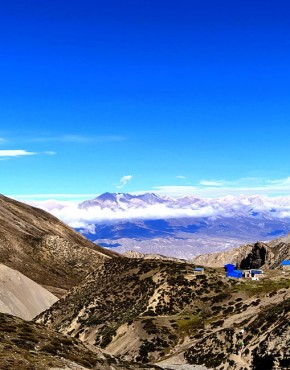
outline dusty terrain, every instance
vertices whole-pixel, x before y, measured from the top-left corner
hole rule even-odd
[[[285,304],[285,313],[289,296],[290,278],[279,271],[267,271],[264,278],[259,281],[230,279],[225,277],[223,269],[206,268],[205,274],[195,276],[192,272],[192,265],[170,261],[142,260],[123,260],[115,259],[104,263],[101,267],[88,276],[82,284],[71,291],[68,295],[39,317],[37,321],[57,330],[80,339],[88,344],[100,346],[114,355],[126,360],[149,363],[167,360],[167,365],[176,364],[175,359],[195,365],[203,365],[217,369],[232,365],[232,369],[248,368],[263,355],[257,350],[265,338],[258,333],[250,335],[252,324],[265,312],[270,313]],[[247,360],[242,360],[235,355],[238,332],[246,326],[248,343]],[[287,341],[279,347],[283,360],[287,361]],[[264,331],[272,334],[272,329],[265,320]],[[271,325],[279,327],[279,316]],[[289,340],[286,326],[282,331],[286,330],[285,338]],[[278,336],[273,330],[273,338]]]
[[[99,247],[86,239],[53,216],[44,211],[24,204],[0,195],[0,262],[11,268],[19,271],[39,284],[43,285],[52,292],[58,295],[62,295],[64,291],[79,283],[82,279],[100,263],[105,259],[111,258],[117,254]]]
[[[27,320],[30,320],[43,311],[49,308],[54,303],[57,301],[57,297],[41,286],[19,272],[8,267],[0,263],[0,312],[11,314]]]
[[[157,369],[157,367],[120,361],[104,353],[96,348],[88,349],[78,340],[62,335],[37,324],[23,320],[7,314],[0,313],[0,370],[13,370],[17,369],[22,370],[81,370],[85,369],[104,370],[142,370]]]

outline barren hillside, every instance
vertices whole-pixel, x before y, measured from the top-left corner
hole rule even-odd
[[[123,260],[114,259],[105,263],[86,278],[82,284],[72,290],[69,295],[55,304],[36,320],[91,345],[101,346],[114,355],[120,356],[125,360],[133,360],[144,363],[168,360],[168,363],[174,363],[175,357],[194,364],[204,364],[209,367],[220,368],[231,361],[240,370],[239,359],[234,358],[237,333],[244,327],[252,328],[251,324],[264,312],[272,312],[288,299],[290,283],[289,276],[277,271],[267,271],[264,278],[259,281],[230,279],[225,277],[223,269],[206,268],[205,274],[197,275],[192,274],[192,265],[167,261],[129,259]],[[246,369],[250,368],[258,354],[257,346],[265,339],[262,335],[247,337],[249,341],[249,351]],[[281,358],[286,361],[288,357],[287,346],[281,345],[280,350]],[[261,317],[265,332],[272,332],[268,322]],[[278,317],[274,323],[278,329],[280,325]],[[191,348],[199,348],[196,354]],[[287,330],[282,326],[281,331]]]
[[[8,266],[21,272],[39,284],[43,285],[53,292],[57,293],[59,288],[67,290],[78,283],[103,260],[117,256],[117,254],[97,246],[67,226],[56,218],[44,211],[13,200],[0,195],[0,262]]]
[[[57,297],[41,286],[19,272],[8,267],[0,263],[0,312],[7,313],[20,317],[27,320],[31,320],[37,315],[48,308],[57,301]]]
[[[78,340],[62,335],[37,324],[23,320],[7,314],[0,313],[0,366],[1,370],[69,370],[85,370],[89,369],[100,370],[151,370],[157,369],[158,367],[121,361],[110,356],[96,348],[87,348]]]

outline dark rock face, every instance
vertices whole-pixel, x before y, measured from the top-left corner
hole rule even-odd
[[[238,268],[245,269],[271,268],[270,269],[279,267],[282,260],[289,258],[290,254],[290,244],[281,242],[273,246],[262,242],[257,242],[257,243],[243,247],[241,247],[240,251],[237,257],[237,264]]]
[[[259,242],[258,242],[254,244],[254,245],[251,252],[243,259],[241,261],[239,265],[240,269],[246,269],[259,268],[262,266],[264,266],[268,258],[268,255],[272,253],[271,252],[269,248],[266,244]]]

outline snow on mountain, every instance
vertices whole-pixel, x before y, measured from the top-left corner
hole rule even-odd
[[[219,198],[200,198],[190,195],[179,198],[174,198],[148,193],[138,195],[122,193],[105,193],[95,198],[79,203],[71,203],[58,205],[51,202],[47,203],[38,203],[39,207],[46,209],[72,227],[76,229],[89,239],[105,247],[113,247],[115,251],[124,252],[129,249],[152,253],[159,253],[182,258],[191,258],[193,255],[212,252],[258,240],[268,240],[274,237],[286,235],[290,229],[290,197],[267,197],[259,195],[249,196],[227,196]]]
[[[168,219],[172,218],[197,217],[215,218],[224,217],[236,218],[239,217],[247,217],[265,219],[277,219],[290,218],[290,197],[267,197],[259,195],[251,196],[228,196],[220,198],[199,198],[191,195],[179,198],[172,198],[154,194],[148,193],[137,195],[122,193],[105,193],[95,198],[79,203],[74,202],[42,201],[34,201],[30,203],[46,210],[58,217],[68,224],[73,227],[87,227],[99,222],[122,220],[143,219]]]

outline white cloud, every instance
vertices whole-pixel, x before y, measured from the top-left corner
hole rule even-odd
[[[34,152],[23,150],[0,150],[0,160],[11,159],[9,158],[17,157],[30,156],[40,154],[50,155],[54,155],[57,153],[53,151],[45,151],[41,153]]]
[[[225,183],[223,181],[219,181],[205,180],[201,180],[199,184],[203,186],[211,186],[215,187],[217,186],[221,186]]]
[[[197,209],[178,209],[170,208],[162,204],[150,205],[146,208],[141,207],[139,208],[133,208],[113,210],[109,208],[92,207],[85,209],[78,208],[78,204],[72,204],[67,207],[61,207],[50,209],[51,213],[72,227],[86,228],[94,223],[111,221],[123,219],[154,219],[176,217],[207,217],[217,215],[218,211],[210,206]]]
[[[86,229],[91,228],[93,224],[104,222],[104,223],[118,220],[141,219],[160,219],[186,217],[224,217],[249,216],[254,210],[258,212],[264,212],[267,217],[279,219],[287,217],[290,218],[290,196],[286,197],[269,197],[257,195],[255,196],[229,196],[212,199],[206,198],[195,198],[193,202],[187,199],[185,203],[183,199],[167,199],[168,203],[156,204],[139,204],[135,202],[128,204],[121,202],[119,206],[114,208],[110,207],[91,206],[87,208],[79,207],[79,202],[73,201],[48,200],[44,201],[29,201],[28,203],[46,210],[50,212],[72,227],[77,227]]]
[[[120,136],[116,135],[93,136],[89,136],[72,134],[65,134],[67,135],[51,136],[46,136],[36,137],[30,140],[30,141],[37,142],[56,142],[77,143],[93,143],[112,142],[116,142],[125,140],[125,137]]]
[[[0,150],[0,157],[15,157],[28,156],[37,154],[35,152],[31,152],[24,150]]]
[[[120,180],[120,184],[116,187],[119,189],[123,188],[128,182],[132,180],[133,176],[131,175],[125,175],[127,176],[123,176]]]
[[[219,186],[212,186],[211,182],[201,181],[195,186],[160,186],[148,191],[162,195],[166,195],[172,198],[168,204],[148,204],[140,207],[136,202],[129,206],[124,203],[118,208],[114,209],[95,206],[84,209],[78,207],[79,201],[95,198],[97,194],[36,194],[27,196],[14,194],[13,198],[25,200],[29,203],[49,211],[72,227],[80,227],[87,228],[97,222],[108,222],[121,219],[152,219],[176,217],[213,217],[222,216],[231,217],[236,214],[247,214],[253,210],[265,212],[270,217],[281,218],[290,217],[290,177],[286,178],[270,180],[269,179],[249,178],[238,179],[234,181],[218,181]],[[128,175],[121,178],[119,186],[123,186],[132,179],[132,175]],[[175,198],[189,195],[199,198],[191,202],[185,199],[180,201]],[[139,191],[138,195],[146,192]]]
[[[178,179],[187,179],[187,177],[185,176],[180,175],[175,177]]]
[[[259,194],[267,196],[273,196],[290,195],[290,177],[286,177],[288,178],[271,180],[262,178],[244,178],[231,181],[214,181],[202,180],[194,186],[180,186],[176,185],[172,186],[157,186],[144,192],[154,192],[158,194],[162,194],[176,197],[180,196],[193,195],[200,197],[204,197],[215,198],[230,195],[236,196],[241,194],[248,195],[252,195]]]
[[[54,155],[57,153],[53,151],[46,151],[42,153],[44,153],[44,154],[53,156]]]

